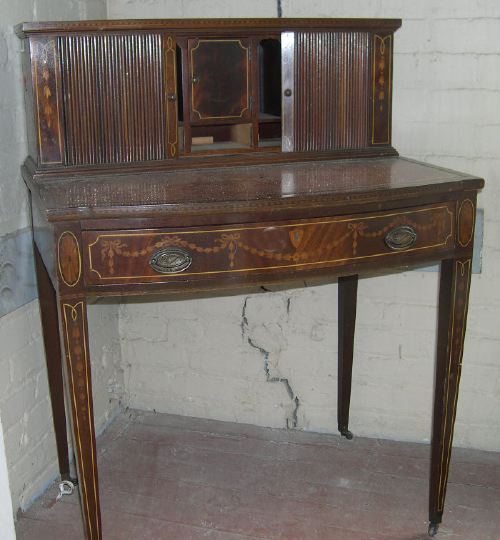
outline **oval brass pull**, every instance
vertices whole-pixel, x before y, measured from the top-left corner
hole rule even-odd
[[[174,93],[171,93],[167,95],[168,102],[169,101],[176,101],[177,97],[178,96]]]
[[[164,274],[178,273],[187,269],[192,264],[192,258],[190,254],[182,248],[174,247],[169,247],[158,251],[154,254],[150,260],[150,265],[156,272]]]
[[[192,79],[192,83],[193,85],[198,83],[200,79],[199,76],[193,76]]]
[[[388,247],[393,250],[402,250],[407,249],[414,245],[417,239],[417,234],[415,230],[411,227],[406,225],[402,225],[395,228],[388,232],[385,237],[385,242]]]

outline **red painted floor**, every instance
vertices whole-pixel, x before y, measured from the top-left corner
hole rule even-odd
[[[239,424],[167,415],[129,411],[114,422],[98,441],[101,504],[103,515],[104,540],[215,539],[219,540],[260,539],[418,540],[427,538],[427,502],[429,449],[426,445],[360,438],[349,441],[336,436],[285,430],[275,430]],[[500,453],[455,449],[452,460],[445,514],[437,539],[500,540]],[[58,486],[54,486],[19,519],[17,526],[18,540],[83,539],[78,495],[67,496],[55,503]]]

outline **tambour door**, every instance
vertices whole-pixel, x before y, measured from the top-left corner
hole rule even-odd
[[[282,34],[282,69],[283,151],[329,151],[367,148],[378,145],[390,145],[390,127],[392,60],[392,34],[379,35],[371,31],[340,30],[336,31],[304,31],[286,32]]]
[[[85,165],[126,163],[163,160],[177,156],[177,135],[176,44],[173,36],[159,32],[147,33],[108,33],[83,35],[69,34],[51,40],[60,59],[60,83],[56,90],[61,96],[63,122],[61,130],[65,135],[65,155],[63,161],[64,165]],[[37,42],[44,38],[32,37],[31,41],[37,55],[31,61],[44,67],[44,51]]]

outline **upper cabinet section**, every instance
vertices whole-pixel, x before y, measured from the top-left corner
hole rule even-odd
[[[239,155],[239,162],[247,156],[248,162],[381,155],[394,154],[391,143],[392,60],[394,31],[400,26],[400,20],[340,19],[258,19],[252,20],[210,20],[86,21],[70,23],[27,23],[17,28],[18,35],[25,40],[25,92],[29,137],[29,150],[38,170],[97,170],[129,166],[147,169],[176,166],[209,157],[220,161],[231,155]]]

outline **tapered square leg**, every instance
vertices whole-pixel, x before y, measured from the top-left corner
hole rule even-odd
[[[353,435],[348,429],[349,419],[349,412],[351,392],[353,355],[356,311],[358,276],[353,274],[352,276],[340,277],[338,281],[338,429],[340,433],[348,439],[352,439]]]
[[[70,479],[70,473],[64,396],[63,375],[61,355],[56,292],[54,288],[36,245],[34,245],[35,260],[43,337],[53,418],[57,449],[59,468],[62,480]]]
[[[429,509],[429,518],[430,522],[429,533],[432,537],[436,533],[443,514],[451,453],[462,363],[463,348],[467,314],[472,262],[471,258],[459,258],[443,261],[441,265],[437,353],[435,384],[433,425]]]
[[[91,369],[88,341],[87,314],[86,301],[82,298],[63,299],[60,302],[60,312],[66,361],[72,412],[72,422],[83,515],[88,540],[100,540],[102,536],[98,483],[96,446],[93,413]]]

